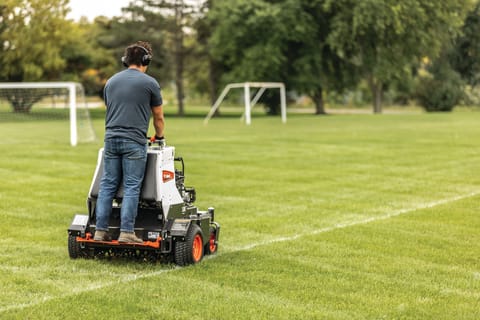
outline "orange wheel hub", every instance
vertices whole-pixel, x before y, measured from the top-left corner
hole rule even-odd
[[[203,252],[203,244],[201,236],[198,234],[196,234],[193,243],[192,253],[194,262],[197,262],[201,260]]]

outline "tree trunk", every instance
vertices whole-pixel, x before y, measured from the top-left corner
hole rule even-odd
[[[381,114],[382,112],[382,104],[383,88],[383,84],[379,81],[374,79],[371,75],[368,80],[371,90],[373,101],[373,112],[376,114]]]
[[[48,90],[44,89],[38,89],[30,91],[27,89],[18,88],[16,89],[10,89],[6,90],[6,95],[5,97],[12,107],[14,113],[30,113],[33,105],[48,95]]]
[[[323,93],[323,88],[321,87],[319,87],[313,95],[312,98],[315,105],[315,114],[318,115],[322,115],[327,114],[325,110],[324,104]]]
[[[218,82],[219,84],[218,77],[219,79],[218,72],[218,65],[214,59],[212,59],[209,55],[209,83],[210,95],[211,105],[212,107],[215,103],[218,97]],[[220,114],[219,108],[217,108],[213,116],[219,116]]]
[[[184,106],[184,84],[183,80],[184,64],[184,47],[183,43],[184,35],[182,26],[183,24],[183,0],[179,0],[175,2],[175,15],[176,31],[174,36],[175,56],[176,65],[175,68],[175,75],[176,93],[178,105],[178,115],[182,117],[185,113]]]

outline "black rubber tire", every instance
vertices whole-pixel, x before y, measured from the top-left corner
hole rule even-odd
[[[68,237],[68,250],[70,258],[75,259],[81,256],[81,250],[80,245],[76,240],[76,236],[70,235]]]
[[[209,232],[209,236],[208,241],[204,248],[205,255],[210,255],[215,254],[218,250],[218,243],[211,243],[214,241],[216,242],[216,230],[212,227],[210,227]]]
[[[175,241],[174,250],[174,260],[177,265],[182,266],[186,266],[192,264],[198,263],[202,260],[204,255],[203,236],[201,229],[198,225],[192,223],[190,226],[186,236],[185,241]],[[203,241],[199,247],[198,245],[198,241]]]

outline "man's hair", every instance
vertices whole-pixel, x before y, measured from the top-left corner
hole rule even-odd
[[[153,56],[153,52],[151,46],[149,42],[142,41],[138,41],[133,44],[129,45],[125,50],[122,60],[127,66],[132,65],[142,66],[143,65],[148,65],[151,60]]]

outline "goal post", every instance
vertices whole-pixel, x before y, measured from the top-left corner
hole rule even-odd
[[[242,83],[231,83],[227,85],[219,96],[207,115],[204,120],[204,124],[208,124],[208,122],[213,116],[231,89],[239,88],[243,88],[244,92],[244,97],[245,111],[243,116],[242,114],[242,119],[245,118],[245,123],[250,126],[251,122],[251,111],[266,90],[267,89],[279,89],[280,93],[281,115],[282,122],[286,123],[287,119],[286,106],[286,91],[284,83],[278,82],[246,82]],[[251,99],[250,88],[259,88],[259,89],[255,96]]]
[[[33,105],[46,97],[59,95],[69,99],[67,105],[69,112],[68,116],[69,126],[70,144],[75,147],[79,141],[91,141],[95,140],[95,136],[88,111],[85,98],[83,87],[80,83],[72,82],[0,82],[0,98],[8,101],[13,107],[13,112],[18,112],[29,113]],[[87,117],[86,122],[81,125],[88,128],[82,128],[83,131],[88,131],[87,137],[79,137],[79,110],[83,110],[82,119]]]

